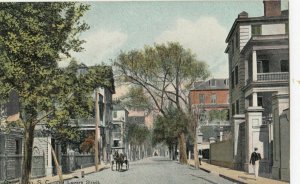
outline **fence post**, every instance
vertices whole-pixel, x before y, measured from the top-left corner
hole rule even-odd
[[[7,179],[7,162],[6,164],[7,160],[7,157],[8,159],[7,154],[5,151],[4,156],[4,168],[3,166],[4,170],[4,181],[8,180]]]

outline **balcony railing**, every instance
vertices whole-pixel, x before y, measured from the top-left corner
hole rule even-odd
[[[271,73],[258,73],[257,76],[257,81],[287,81],[289,78],[289,73],[287,72],[275,72]]]

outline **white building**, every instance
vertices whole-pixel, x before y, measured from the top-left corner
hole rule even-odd
[[[272,173],[273,178],[281,179],[280,150],[280,135],[279,117],[285,109],[289,107],[289,49],[288,22],[288,11],[281,11],[281,4],[280,0],[274,0],[270,1],[264,0],[264,16],[258,17],[249,17],[247,12],[240,13],[234,23],[226,39],[227,47],[225,52],[228,54],[229,63],[230,99],[230,116],[233,126],[233,141],[234,151],[233,156],[235,169],[243,169],[249,172],[253,172],[249,163],[251,152],[257,147],[263,158],[260,164],[260,173]]]

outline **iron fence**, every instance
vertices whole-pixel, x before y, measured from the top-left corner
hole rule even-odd
[[[64,173],[68,173],[73,171],[77,169],[88,167],[93,165],[95,161],[95,156],[92,154],[84,154],[74,153],[71,153],[67,154],[63,154],[62,157],[62,163],[61,161],[62,168],[62,172]]]
[[[0,155],[0,181],[11,180],[19,179],[21,176],[22,162],[23,156],[21,155],[14,155],[2,154],[4,155]],[[45,166],[44,162],[45,158],[43,154],[38,156],[33,156],[32,159],[32,178],[42,177],[45,176]]]

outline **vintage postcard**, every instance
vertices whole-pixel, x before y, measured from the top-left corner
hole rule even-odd
[[[295,71],[296,65],[291,62],[291,46],[295,46],[289,37],[296,35],[290,23],[291,5],[288,0],[197,0],[191,1],[28,1],[17,2],[7,1],[0,2],[0,167],[0,183],[42,184],[53,183],[78,184],[183,184],[210,183],[214,184],[239,183],[297,183],[297,178],[291,168],[297,162],[291,162],[294,138],[289,136],[295,134],[296,126],[290,123],[296,119],[290,107],[297,101],[296,89],[300,84]]]

